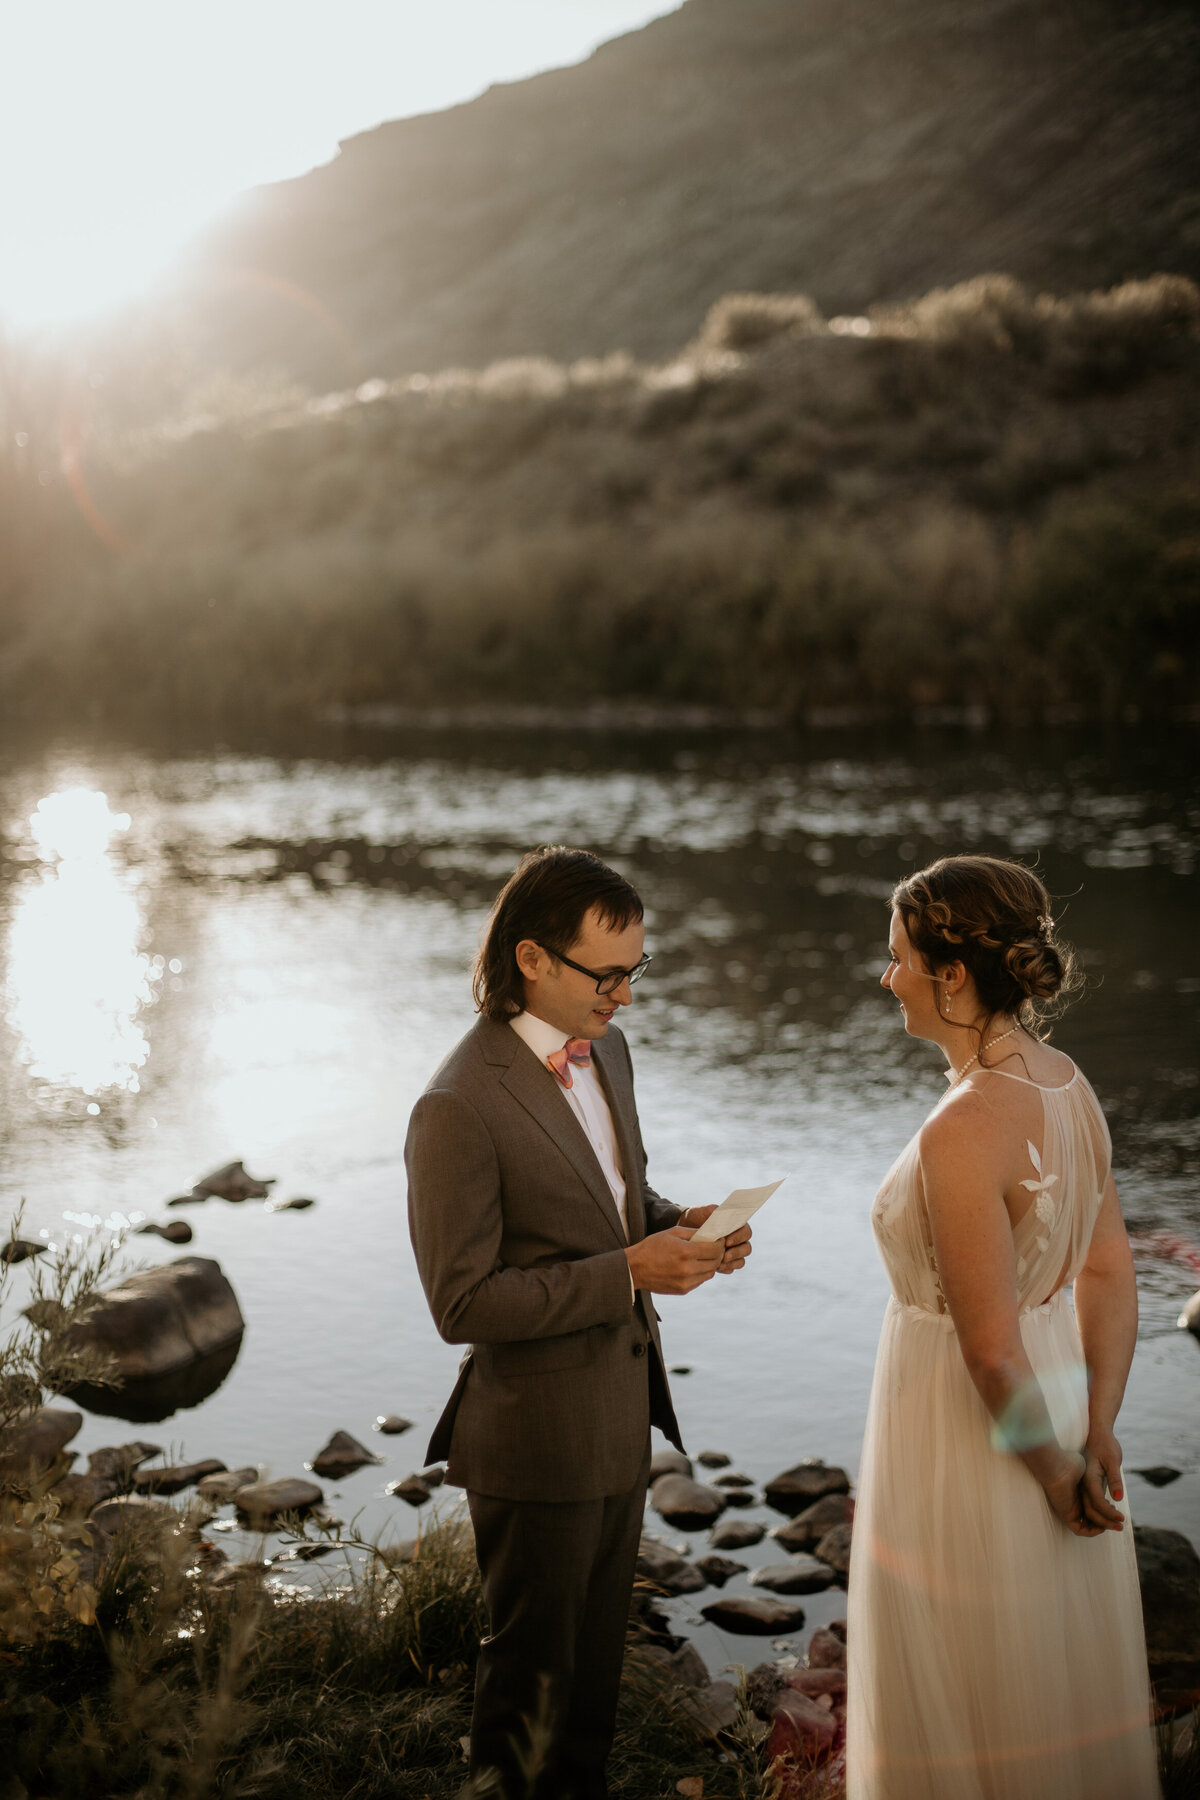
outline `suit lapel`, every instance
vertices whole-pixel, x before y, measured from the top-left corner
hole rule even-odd
[[[642,1195],[642,1165],[639,1151],[632,1089],[624,1056],[609,1037],[593,1041],[592,1054],[609,1105],[617,1135],[625,1184],[629,1242],[636,1242],[645,1236],[646,1225]]]
[[[592,1199],[598,1205],[621,1248],[627,1241],[610,1187],[584,1131],[571,1107],[567,1104],[548,1068],[543,1067],[525,1043],[506,1025],[493,1025],[484,1036],[484,1054],[490,1062],[507,1064],[500,1082],[547,1134],[573,1166]]]

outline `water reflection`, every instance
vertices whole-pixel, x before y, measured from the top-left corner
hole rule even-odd
[[[18,1056],[36,1079],[55,1088],[72,1088],[90,1097],[112,1089],[135,1093],[150,1049],[138,1015],[152,1002],[162,963],[138,949],[144,929],[137,898],[109,855],[113,838],[130,827],[129,814],[111,812],[104,792],[76,787],[44,796],[28,822],[42,867],[17,895],[9,930],[6,1015],[18,1038]]]

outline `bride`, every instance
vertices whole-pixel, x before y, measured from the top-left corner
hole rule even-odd
[[[1138,1580],[1115,1425],[1133,1352],[1138,1311],[1131,1259],[1110,1167],[1110,1137],[1086,1077],[1039,1033],[1049,1003],[1072,986],[1072,956],[1057,937],[1044,885],[1025,867],[986,856],[945,857],[895,888],[885,986],[899,1003],[908,1034],[936,1043],[947,1057],[949,1089],[885,1178],[872,1217],[892,1288],[878,1353],[861,1468],[849,1596],[847,1792],[850,1800],[1150,1800],[1159,1795]]]

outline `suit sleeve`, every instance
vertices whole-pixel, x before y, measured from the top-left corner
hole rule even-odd
[[[420,1097],[411,1117],[405,1151],[409,1180],[410,1232],[422,1284],[439,1334],[449,1343],[503,1343],[548,1337],[628,1321],[630,1310],[630,1271],[622,1250],[530,1269],[502,1264],[503,1217],[500,1172],[493,1141],[478,1113],[462,1096],[448,1090],[433,1090]]]
[[[678,1223],[684,1209],[659,1195],[650,1184],[647,1177],[648,1160],[641,1138],[639,1120],[638,1129],[639,1146],[641,1153],[641,1165],[640,1174],[642,1198],[648,1234],[666,1230]],[[627,1042],[622,1032],[620,1036],[628,1068],[631,1088],[633,1084],[632,1062]]]

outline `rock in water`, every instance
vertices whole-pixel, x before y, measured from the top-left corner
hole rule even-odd
[[[234,1203],[241,1203],[248,1199],[266,1199],[276,1178],[256,1179],[247,1173],[241,1160],[226,1165],[194,1184],[191,1194],[197,1198],[219,1197]]]
[[[185,1221],[179,1220],[162,1224],[148,1222],[136,1228],[139,1235],[153,1234],[173,1244],[184,1244],[192,1241],[194,1235],[192,1227]]]
[[[258,1482],[260,1472],[256,1466],[245,1466],[233,1471],[224,1471],[208,1474],[197,1483],[197,1492],[201,1498],[214,1505],[222,1505],[234,1500],[241,1489]]]
[[[848,1576],[850,1566],[852,1525],[845,1523],[831,1527],[815,1547],[814,1555],[842,1576]]]
[[[45,1243],[17,1238],[11,1238],[0,1247],[0,1262],[7,1264],[15,1264],[42,1254],[46,1251],[47,1247]]]
[[[280,1212],[288,1210],[307,1210],[316,1204],[315,1199],[305,1196],[298,1196],[283,1200],[268,1201],[264,1210],[271,1212]]]
[[[758,1502],[756,1497],[750,1489],[739,1486],[718,1488],[724,1499],[727,1506],[737,1508],[747,1508],[755,1506]]]
[[[420,1507],[431,1499],[431,1490],[414,1472],[402,1480],[389,1484],[385,1490],[386,1493],[403,1499],[414,1507]]]
[[[69,1473],[54,1485],[50,1491],[59,1504],[62,1514],[73,1516],[89,1513],[93,1508],[116,1494],[117,1484],[112,1478],[103,1478],[84,1473]]]
[[[0,1477],[22,1483],[34,1481],[52,1468],[64,1447],[82,1429],[83,1417],[79,1411],[49,1406],[42,1406],[18,1419],[0,1435]]]
[[[826,1563],[804,1553],[785,1563],[765,1565],[754,1570],[749,1578],[752,1585],[764,1587],[773,1592],[788,1595],[820,1592],[831,1586],[834,1578],[833,1571]]]
[[[334,1433],[324,1447],[314,1456],[310,1465],[314,1473],[323,1477],[336,1480],[368,1464],[380,1464],[384,1459],[368,1450],[348,1432],[340,1430]]]
[[[715,1477],[713,1484],[720,1488],[748,1489],[754,1485],[751,1478],[741,1473],[729,1472]]]
[[[171,1495],[214,1475],[227,1473],[226,1465],[217,1459],[208,1459],[190,1464],[149,1469],[141,1468],[133,1474],[133,1486],[136,1493]]]
[[[1160,1488],[1170,1484],[1179,1478],[1182,1472],[1172,1467],[1164,1465],[1157,1465],[1146,1468],[1136,1469],[1132,1472],[1156,1488]]]
[[[765,1534],[765,1527],[760,1523],[737,1520],[726,1520],[717,1525],[710,1533],[708,1542],[716,1550],[734,1550],[752,1546],[760,1542]]]
[[[652,1582],[668,1594],[677,1595],[701,1591],[708,1584],[703,1574],[694,1566],[676,1553],[644,1536],[640,1544],[636,1567],[637,1576]]]
[[[697,1461],[706,1468],[719,1469],[727,1468],[731,1462],[731,1457],[722,1451],[706,1450],[698,1454]]]
[[[135,1441],[124,1445],[99,1447],[88,1455],[88,1474],[97,1478],[115,1480],[118,1489],[128,1489],[132,1483],[133,1473],[142,1463],[162,1453],[161,1446],[143,1441]]]
[[[703,1574],[710,1585],[721,1588],[733,1575],[745,1572],[748,1565],[734,1559],[717,1554],[707,1554],[695,1559],[695,1567]]]
[[[1196,1292],[1186,1304],[1179,1316],[1178,1323],[1179,1327],[1187,1330],[1200,1340],[1200,1291]]]
[[[665,1474],[656,1481],[650,1493],[651,1504],[666,1522],[684,1530],[695,1530],[711,1525],[720,1515],[726,1504],[726,1496],[681,1474]]]
[[[789,1551],[812,1550],[832,1526],[849,1522],[853,1515],[854,1503],[848,1494],[828,1494],[806,1508],[786,1524],[773,1528],[770,1535]]]
[[[138,1530],[156,1523],[176,1528],[182,1523],[179,1513],[165,1501],[151,1498],[129,1496],[105,1500],[88,1514],[88,1524],[105,1537],[112,1537],[124,1531]]]
[[[68,1327],[68,1340],[72,1349],[92,1348],[113,1358],[123,1380],[129,1382],[175,1373],[205,1357],[240,1340],[245,1326],[233,1289],[215,1260],[189,1256],[131,1276],[121,1283],[94,1296],[84,1317]]]
[[[651,1488],[661,1476],[668,1474],[679,1474],[690,1478],[693,1474],[693,1467],[690,1459],[685,1454],[669,1449],[654,1454],[651,1460],[648,1480],[648,1484]]]
[[[821,1628],[814,1632],[808,1646],[807,1661],[809,1669],[846,1668],[846,1646],[843,1638],[830,1628]]]
[[[765,1485],[764,1494],[767,1501],[777,1511],[793,1516],[827,1494],[848,1493],[850,1486],[849,1477],[843,1469],[826,1465],[821,1459],[808,1459],[777,1476]]]
[[[701,1608],[703,1616],[719,1628],[736,1634],[768,1636],[796,1631],[803,1625],[805,1616],[802,1608],[786,1602],[753,1598],[724,1598]]]
[[[251,1483],[237,1491],[235,1498],[236,1510],[259,1529],[266,1527],[276,1518],[286,1513],[305,1514],[323,1500],[323,1491],[315,1483],[299,1478],[285,1478],[272,1481]]]
[[[373,1429],[387,1435],[398,1435],[412,1428],[412,1421],[395,1414],[377,1416]]]

